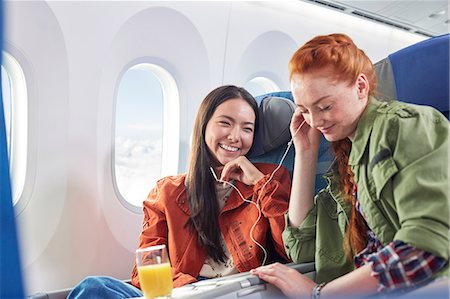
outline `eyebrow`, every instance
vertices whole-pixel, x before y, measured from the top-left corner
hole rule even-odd
[[[222,117],[230,120],[231,121],[235,122],[237,121],[233,118],[227,115],[219,115],[216,117]],[[254,122],[243,122],[242,124],[246,125],[250,125],[255,126]]]
[[[324,100],[328,98],[332,96],[330,95],[327,95],[323,96],[316,100],[311,104],[311,106],[315,106],[317,105],[323,100]],[[298,105],[296,106],[300,106],[304,107],[303,105]]]

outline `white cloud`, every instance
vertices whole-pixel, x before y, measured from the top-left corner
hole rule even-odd
[[[119,136],[116,138],[115,167],[117,184],[120,192],[125,199],[136,206],[142,206],[142,202],[154,186],[156,181],[160,178],[161,173],[162,139],[155,139],[151,140]]]

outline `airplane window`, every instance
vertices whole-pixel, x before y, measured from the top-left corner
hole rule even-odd
[[[269,79],[265,77],[256,77],[248,81],[244,86],[244,88],[248,91],[255,97],[260,95],[272,92],[279,91],[280,89],[276,83],[270,79]]]
[[[3,51],[3,61],[1,67],[1,73],[2,83],[1,81],[3,107],[4,109],[7,140],[10,169],[11,187],[13,203],[15,206],[18,202],[24,189],[26,171],[27,155],[27,93],[25,77],[22,68],[14,57]]]
[[[115,183],[121,199],[135,207],[141,207],[143,201],[154,186],[156,181],[163,175],[176,173],[178,160],[178,95],[176,86],[172,77],[161,67],[146,63],[136,65],[127,70],[121,79],[117,95],[116,110],[115,149],[114,161]]]

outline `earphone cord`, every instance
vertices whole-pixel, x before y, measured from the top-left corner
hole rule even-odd
[[[255,205],[258,211],[258,216],[250,230],[250,237],[253,242],[263,251],[264,257],[261,265],[265,265],[268,255],[266,249],[258,242],[254,239],[253,235],[253,231],[256,225],[261,218],[262,212],[259,203],[261,194],[263,194],[263,191],[267,184],[271,181],[275,174],[281,167],[284,160],[288,153],[291,146],[293,142],[293,139],[304,124],[306,120],[304,120],[297,129],[288,144],[287,148],[282,157],[276,169],[272,171],[272,172],[268,180],[262,186],[257,198],[256,202],[249,200],[244,198],[241,192],[232,184],[227,181],[222,181],[218,179],[213,169],[210,166],[210,169],[216,181],[219,182],[225,183],[229,185],[237,191],[243,201]]]

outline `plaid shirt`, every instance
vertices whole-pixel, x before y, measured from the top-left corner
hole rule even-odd
[[[445,265],[445,260],[430,253],[416,248],[401,241],[395,240],[386,246],[383,246],[372,231],[368,229],[368,243],[365,249],[356,255],[354,261],[357,268],[368,263],[372,266],[372,275],[378,278],[379,282],[378,292],[397,290],[408,287],[416,286],[428,280],[439,270]],[[365,219],[365,215],[361,208],[356,196],[355,191],[356,207]]]

